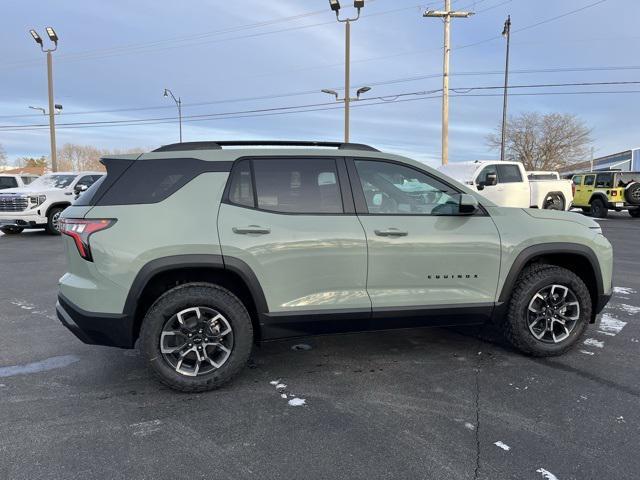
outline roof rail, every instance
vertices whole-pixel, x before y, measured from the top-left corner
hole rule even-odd
[[[187,142],[165,145],[152,151],[155,152],[164,152],[194,150],[216,150],[221,149],[226,146],[241,146],[245,147],[252,146],[279,146],[318,147],[324,147],[337,148],[341,150],[349,150],[380,151],[366,144],[334,142],[308,141],[286,141],[268,140],[264,141],[250,140],[241,140],[239,141],[211,141]]]

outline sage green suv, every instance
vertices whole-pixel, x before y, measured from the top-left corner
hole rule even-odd
[[[215,389],[238,373],[247,362],[255,342],[304,335],[422,326],[443,326],[497,323],[514,346],[532,356],[560,355],[574,345],[608,300],[612,290],[612,248],[595,222],[578,214],[556,211],[498,207],[474,191],[419,162],[379,151],[366,145],[311,142],[198,142],[168,145],[146,154],[114,156],[102,160],[108,173],[62,213],[61,229],[66,243],[69,270],[60,280],[57,314],[62,323],[85,343],[133,348],[137,341],[151,370],[168,386],[185,392]]]

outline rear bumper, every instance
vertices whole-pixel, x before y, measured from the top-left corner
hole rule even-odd
[[[127,315],[119,314],[92,313],[82,310],[60,294],[56,306],[56,312],[59,320],[66,327],[78,338],[83,342],[88,344],[127,348],[133,348],[135,342],[133,332],[133,320]]]

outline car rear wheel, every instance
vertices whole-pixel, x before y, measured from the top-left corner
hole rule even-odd
[[[547,195],[543,204],[543,209],[560,210],[564,210],[565,206],[565,202],[561,195],[555,193]]]
[[[511,297],[504,325],[505,334],[510,343],[523,352],[533,356],[556,356],[564,353],[576,344],[585,330],[591,317],[592,303],[589,291],[583,281],[572,272],[564,268],[548,265],[533,265],[525,269],[520,275]]]
[[[601,199],[597,198],[591,202],[591,207],[590,211],[592,216],[596,218],[606,218],[608,214],[608,210],[604,202]]]
[[[7,235],[16,235],[22,233],[23,229],[24,228],[11,226],[9,227],[4,227],[0,228],[0,231]]]
[[[46,232],[52,235],[61,235],[60,228],[60,216],[65,207],[53,207],[49,212],[47,218],[47,224],[45,228]]]
[[[221,287],[205,283],[190,283],[173,288],[161,296],[148,311],[143,321],[140,336],[141,349],[151,369],[161,382],[174,389],[186,392],[211,391],[229,381],[243,369],[249,358],[253,344],[253,329],[250,317],[242,302],[231,292]]]

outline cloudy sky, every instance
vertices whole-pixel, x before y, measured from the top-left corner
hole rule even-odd
[[[60,2],[9,0],[3,7],[3,27],[0,31],[0,142],[12,160],[19,156],[48,155],[49,143],[46,118],[27,106],[47,107],[46,61],[27,31],[53,25],[61,39],[54,60],[56,102],[65,107],[58,118],[58,145],[69,142],[113,149],[140,147],[151,148],[178,140],[177,114],[174,102],[162,96],[165,86],[183,99],[184,141],[212,139],[298,139],[341,140],[343,133],[342,112],[321,89],[341,89],[344,81],[344,26],[336,22],[325,0],[192,0],[172,3],[166,0],[67,0]],[[500,89],[468,89],[502,85],[505,43],[500,34],[507,13],[512,16],[512,86],[587,82],[628,82],[640,80],[640,32],[637,27],[640,10],[639,0],[456,0],[453,7],[477,12],[473,18],[454,20],[452,30],[451,87],[450,161],[496,158],[496,152],[488,151],[485,138],[500,122],[502,101]],[[352,111],[352,141],[370,144],[435,164],[440,159],[440,93],[424,94],[440,88],[442,65],[442,22],[421,17],[425,8],[442,8],[443,1],[368,0],[359,21],[352,26],[352,87],[373,86]],[[636,84],[514,88],[510,100],[510,113],[529,111],[573,113],[593,128],[596,157],[640,145],[640,83]],[[344,13],[354,13],[349,2],[342,1]]]

